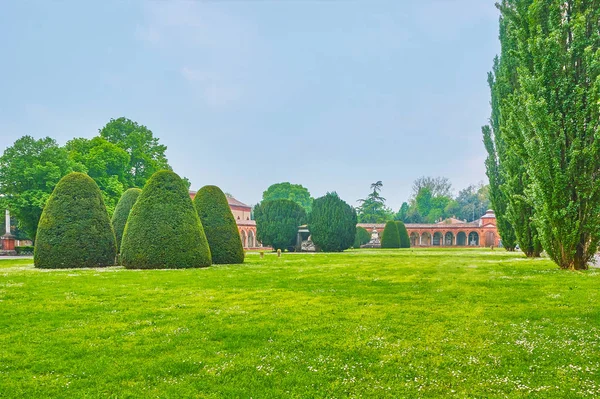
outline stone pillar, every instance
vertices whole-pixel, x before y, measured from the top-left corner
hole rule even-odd
[[[8,208],[5,212],[5,234],[1,237],[2,243],[2,250],[4,251],[15,252],[15,237],[11,234],[10,225],[10,214]]]
[[[10,226],[10,213],[8,209],[6,209],[5,212],[5,232],[6,234],[10,234],[11,233]]]
[[[423,245],[422,244],[422,236],[423,235],[419,234],[419,246]]]

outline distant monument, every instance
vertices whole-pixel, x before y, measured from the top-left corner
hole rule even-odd
[[[367,244],[361,245],[361,248],[381,248],[381,243],[378,232],[374,227],[371,234],[371,239]]]
[[[16,255],[15,246],[15,237],[11,233],[10,218],[10,214],[7,209],[5,212],[5,234],[0,238],[2,242],[0,249],[0,254],[5,255]]]

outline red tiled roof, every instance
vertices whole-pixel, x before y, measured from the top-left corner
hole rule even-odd
[[[241,207],[251,209],[251,207],[232,197],[227,197],[227,199],[229,206]],[[192,199],[194,198],[197,192],[195,191],[189,191],[189,194]]]
[[[232,197],[227,197],[228,204],[231,206],[235,206],[248,208],[250,209],[251,207]]]

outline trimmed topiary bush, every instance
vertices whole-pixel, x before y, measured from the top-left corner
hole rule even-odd
[[[306,222],[306,212],[300,205],[293,201],[285,199],[263,201],[255,206],[254,211],[254,215],[257,225],[257,239],[264,245],[270,246],[275,250],[279,249],[284,250],[295,245],[298,232],[298,227]]]
[[[398,229],[400,240],[400,248],[410,248],[410,238],[407,230],[404,223],[401,221],[397,221],[395,222],[396,224]]]
[[[313,242],[318,249],[327,252],[340,252],[351,247],[353,245],[356,233],[357,215],[355,210],[338,196],[336,192],[331,192],[322,197],[318,198],[314,201],[309,223],[309,229],[311,233]]]
[[[358,227],[357,226],[356,231],[355,239],[353,247],[356,248],[360,248],[360,246],[365,244],[369,242],[371,238],[371,234],[364,228],[362,227]]]
[[[34,250],[34,265],[39,268],[76,268],[109,266],[114,265],[116,256],[116,248],[115,237],[107,210],[103,201],[100,190],[96,183],[86,174],[73,172],[63,177],[56,186],[45,206],[38,225]]]
[[[116,206],[111,222],[115,233],[117,248],[117,253],[120,253],[120,247],[125,226],[130,213],[142,190],[138,188],[130,188],[124,192]]]
[[[178,175],[171,171],[165,170],[154,173],[149,179],[133,207],[126,224],[121,244],[121,262],[127,268],[152,269],[160,269],[204,267],[211,265],[211,255],[208,243],[198,215],[190,198],[186,184]]]
[[[205,186],[198,191],[195,196],[193,201],[206,235],[214,264],[239,264],[244,262],[244,252],[239,232],[234,217],[228,204],[227,198],[220,188],[216,186]]]
[[[381,248],[400,248],[401,243],[400,241],[400,237],[397,225],[394,221],[390,221],[386,223],[381,241]]]

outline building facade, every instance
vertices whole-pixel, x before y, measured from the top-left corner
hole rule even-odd
[[[489,209],[481,218],[475,221],[471,222],[462,221],[458,219],[451,218],[432,224],[405,224],[411,241],[411,246],[416,247],[445,246],[450,247],[455,246],[498,247],[501,243],[497,229],[495,212]],[[370,233],[375,229],[380,237],[385,227],[385,224],[379,224],[361,223],[357,225],[364,228]]]

